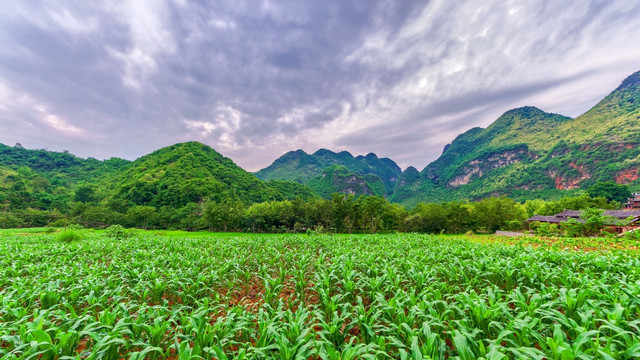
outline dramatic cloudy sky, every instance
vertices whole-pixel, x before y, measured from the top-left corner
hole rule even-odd
[[[115,156],[133,159],[172,143],[196,139],[210,145],[248,170],[259,170],[287,151],[299,148],[312,152],[321,147],[361,154],[373,152],[396,160],[403,168],[412,165],[420,169],[439,155],[444,145],[473,126],[487,126],[507,109],[532,104],[547,111],[576,116],[586,111],[630,74],[640,69],[640,2],[633,0],[440,0],[424,1],[364,0],[162,1],[158,0],[94,1],[40,1],[2,0],[0,12],[0,143],[60,151],[66,149],[79,156],[102,158]]]

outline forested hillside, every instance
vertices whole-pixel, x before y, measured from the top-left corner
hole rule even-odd
[[[77,201],[83,201],[94,196],[91,184],[97,184],[106,177],[126,167],[131,162],[117,158],[101,161],[92,158],[86,159],[79,158],[65,152],[54,152],[43,150],[29,150],[18,145],[13,147],[0,144],[0,211],[35,209],[66,211],[70,203]]]
[[[53,220],[83,215],[88,224],[97,225],[122,222],[118,219],[128,216],[143,218],[155,213],[162,213],[166,224],[178,224],[191,215],[201,215],[204,203],[245,206],[266,200],[309,199],[318,197],[309,187],[294,182],[272,181],[265,183],[218,153],[210,147],[197,142],[187,142],[173,145],[156,151],[132,162],[115,158],[105,161],[79,158],[65,152],[52,152],[44,150],[30,150],[17,146],[0,145],[0,226],[9,227],[28,223],[47,224]]]
[[[385,194],[384,184],[380,178],[373,174],[368,174],[362,175],[356,172],[350,171],[347,167],[340,165],[333,165],[328,167],[319,175],[306,182],[308,186],[319,195],[325,198],[330,198],[332,194],[337,193],[355,195],[373,195],[383,197]]]
[[[625,79],[620,86],[586,113],[574,119],[559,115],[547,113],[534,107],[527,107],[510,110],[485,129],[474,128],[458,136],[444,151],[438,159],[425,167],[417,177],[412,169],[397,186],[391,200],[406,204],[414,204],[421,201],[440,201],[454,199],[474,199],[489,196],[506,195],[521,199],[560,197],[570,190],[583,189],[598,182],[614,180],[622,184],[628,184],[632,190],[640,189],[638,171],[640,167],[640,84],[640,71]]]
[[[376,154],[370,153],[365,156],[360,155],[355,157],[347,151],[336,153],[325,149],[321,149],[310,155],[302,150],[290,151],[274,161],[271,165],[255,173],[258,178],[265,180],[277,179],[292,181],[308,185],[318,193],[325,197],[329,197],[331,193],[337,192],[347,194],[353,194],[354,189],[358,195],[368,194],[391,195],[402,171],[393,160],[386,158],[378,158]],[[331,174],[334,181],[322,181],[317,178],[322,175]],[[359,179],[365,179],[370,184],[366,185],[359,180],[360,186],[354,186],[354,175]],[[341,165],[346,171],[335,172],[335,168],[327,169],[333,165]],[[377,187],[380,182],[383,188],[381,193]]]
[[[283,199],[287,196],[280,193],[274,188],[239,167],[231,160],[223,156],[210,147],[198,142],[187,142],[166,147],[138,159],[111,179],[114,189],[104,188],[104,195],[120,201],[138,205],[182,207],[189,203],[198,203],[207,199],[218,202],[230,198],[247,204],[272,199]]]

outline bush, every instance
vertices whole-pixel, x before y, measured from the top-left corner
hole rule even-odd
[[[8,213],[0,213],[0,228],[6,229],[13,228],[18,228],[24,226],[24,221],[18,217],[12,214]]]
[[[78,231],[74,230],[67,230],[59,233],[56,238],[58,241],[68,243],[79,241],[83,239],[84,237],[82,233]]]
[[[515,231],[522,230],[526,228],[524,222],[520,220],[511,220],[507,221],[504,227],[505,230],[510,231]]]
[[[626,239],[636,241],[640,240],[640,229],[633,229],[635,230],[630,230],[624,233]]]
[[[114,239],[125,239],[131,237],[132,235],[131,231],[127,229],[120,225],[112,225],[106,229],[104,233],[106,237],[108,237]]]
[[[559,234],[559,229],[557,225],[558,224],[550,223],[540,223],[535,226],[532,226],[532,230],[533,229],[536,236],[545,237],[558,236]]]

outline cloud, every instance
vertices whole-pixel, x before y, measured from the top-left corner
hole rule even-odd
[[[327,148],[361,154],[372,152],[421,169],[440,154],[443,146],[461,133],[475,126],[486,126],[508,109],[529,104],[546,110],[577,117],[639,67],[637,56],[640,50],[640,4],[626,0],[569,2],[471,1],[429,1],[341,0],[313,1],[281,0],[210,2],[149,0],[102,3],[45,1],[40,3],[7,0],[0,9],[0,98],[0,142],[71,150],[76,155],[103,158],[118,156],[132,159],[177,141],[198,140],[208,144],[249,170],[260,169],[288,150]]]
[[[139,90],[143,84],[152,73],[158,70],[157,57],[172,54],[175,50],[175,44],[170,26],[168,5],[162,0],[139,0],[131,2],[126,2],[112,9],[115,16],[124,18],[129,32],[129,44],[121,50],[108,46],[106,48],[109,54],[114,58],[121,61],[123,65],[123,71],[122,80],[124,85]]]
[[[98,28],[98,22],[96,18],[91,16],[87,18],[81,18],[74,15],[67,9],[59,9],[49,12],[49,14],[54,23],[67,32],[74,34],[87,34],[95,32]]]
[[[190,120],[184,120],[185,125],[190,132],[192,136],[200,140],[209,140],[230,150],[235,150],[238,146],[236,140],[235,132],[238,130],[241,123],[242,115],[239,110],[226,106],[222,106],[215,109],[210,120],[206,121]]]

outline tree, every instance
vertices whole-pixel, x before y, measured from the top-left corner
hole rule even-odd
[[[74,196],[75,201],[85,203],[92,202],[94,199],[94,191],[91,187],[87,186],[79,186],[75,191],[75,198]]]
[[[447,215],[447,220],[445,228],[448,233],[462,233],[473,230],[477,227],[471,216],[470,209],[470,205],[461,201],[453,201],[446,203],[441,203]]]
[[[202,210],[201,206],[197,203],[192,202],[187,204],[181,208],[177,210],[176,214],[176,218],[179,219],[179,227],[185,230],[189,231],[193,231],[199,229],[203,227],[202,220]]]
[[[522,206],[511,199],[504,197],[490,197],[478,202],[473,205],[473,214],[475,219],[481,227],[492,232],[509,227],[511,228],[513,222],[519,223],[523,225],[526,218],[526,213]]]
[[[555,201],[549,201],[545,203],[536,211],[535,215],[546,215],[548,216],[556,214],[565,210],[582,210],[588,208],[613,209],[619,208],[619,203],[615,202],[609,202],[605,197],[598,197],[592,198],[589,194],[585,193],[576,197],[565,197]]]
[[[106,227],[111,224],[117,223],[122,215],[114,212],[107,207],[99,205],[92,206],[87,204],[83,209],[82,213],[77,217],[78,222],[87,227],[98,228],[102,228]]]
[[[593,185],[586,190],[587,194],[593,198],[598,197],[602,197],[606,198],[610,202],[616,201],[621,204],[625,204],[632,195],[631,191],[629,189],[626,185],[619,184],[614,181],[607,181],[605,182],[599,182]]]
[[[583,235],[588,236],[599,235],[604,227],[609,224],[614,224],[614,219],[610,216],[605,215],[605,210],[589,208],[584,210],[580,217],[584,221],[583,226]]]
[[[10,213],[8,213],[0,212],[0,228],[16,228],[21,227],[24,225],[24,221],[15,215]]]
[[[600,235],[604,227],[608,225],[615,224],[615,220],[613,217],[605,215],[605,210],[593,208],[588,208],[583,210],[580,216],[580,220],[570,219],[562,224],[562,227],[565,231],[567,236],[573,237],[580,236],[591,236]]]
[[[156,214],[156,207],[137,205],[129,208],[127,212],[127,216],[135,227],[138,227],[146,230]]]
[[[541,215],[540,211],[545,205],[545,201],[541,199],[534,199],[532,200],[526,200],[524,204],[525,210],[527,214],[528,217],[532,217],[535,215]]]
[[[399,230],[401,226],[402,220],[407,216],[407,212],[405,208],[398,204],[394,204],[385,202],[385,206],[381,216],[381,223],[385,231],[386,230]]]
[[[239,201],[226,198],[222,202],[218,203],[211,201],[207,202],[204,206],[203,215],[203,219],[208,227],[213,230],[221,230],[226,232],[230,229],[236,230],[239,228],[244,212],[244,205]]]
[[[383,198],[376,196],[369,196],[364,199],[363,214],[363,228],[368,227],[371,233],[375,233],[377,229],[380,224],[381,217],[383,213],[388,202]]]
[[[439,233],[447,230],[448,215],[446,210],[442,204],[432,203],[419,203],[412,211],[412,216],[408,219],[406,224],[407,230],[412,231],[431,233]]]

